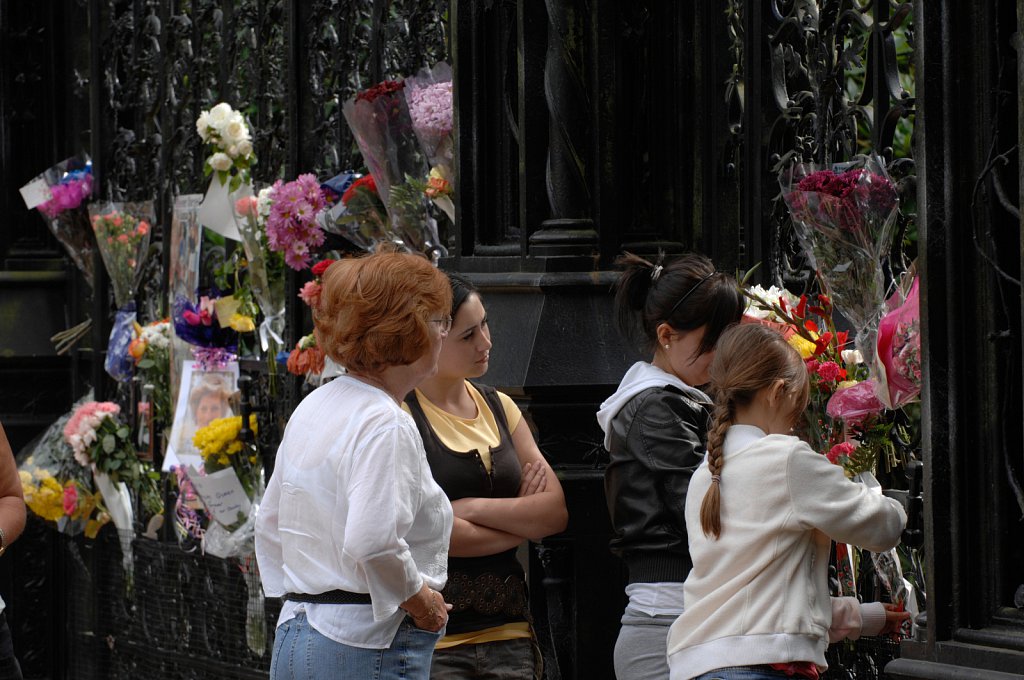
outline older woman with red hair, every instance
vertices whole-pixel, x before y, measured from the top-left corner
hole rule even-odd
[[[447,621],[449,609],[439,591],[445,584],[448,545],[453,521],[451,505],[432,477],[414,420],[399,407],[409,390],[436,371],[441,344],[450,327],[451,291],[445,276],[420,256],[395,253],[382,253],[333,263],[324,274],[320,303],[314,314],[318,346],[349,372],[309,394],[290,417],[257,519],[256,553],[266,595],[284,598],[277,628],[270,674],[273,680],[302,680],[338,678],[428,678],[434,646]]]

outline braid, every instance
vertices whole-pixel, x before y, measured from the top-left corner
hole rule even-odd
[[[724,464],[723,447],[726,432],[732,423],[734,416],[735,403],[732,395],[723,395],[723,400],[715,409],[712,426],[708,434],[708,465],[712,478],[712,482],[702,502],[700,515],[702,530],[706,536],[720,537],[722,530],[720,512],[720,495],[721,473]]]

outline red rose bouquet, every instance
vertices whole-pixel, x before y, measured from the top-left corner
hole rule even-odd
[[[896,189],[877,155],[856,163],[835,165],[827,169],[805,164],[798,164],[784,170],[780,177],[783,197],[790,211],[798,241],[823,281],[837,310],[847,318],[856,330],[857,347],[869,362],[873,354],[875,329],[882,313],[885,296],[885,281],[880,263],[887,257],[894,233],[893,226],[899,203]]]
[[[430,214],[428,201],[421,186],[429,173],[428,159],[420,147],[404,92],[405,81],[386,81],[356,95],[344,104],[343,113],[378,189],[378,193],[388,213],[391,229],[405,247],[420,252],[441,255],[446,253],[439,243],[436,222]]]

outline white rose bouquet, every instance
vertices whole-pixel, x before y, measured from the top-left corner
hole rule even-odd
[[[209,176],[215,172],[222,185],[228,185],[230,191],[234,191],[244,184],[249,184],[249,169],[256,160],[249,128],[242,114],[234,110],[229,104],[221,102],[208,111],[202,111],[196,122],[197,132],[209,151],[204,166],[204,175]]]

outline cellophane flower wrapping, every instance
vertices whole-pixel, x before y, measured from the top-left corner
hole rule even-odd
[[[420,146],[405,97],[403,81],[385,81],[355,96],[344,104],[343,113],[358,145],[367,167],[374,178],[381,199],[387,210],[392,230],[406,248],[436,257],[446,254],[438,239],[436,220],[430,214],[429,203],[422,186],[430,171],[427,158]]]
[[[888,256],[894,234],[894,225],[899,203],[896,188],[879,157],[873,155],[856,163],[835,165],[830,168],[807,164],[797,164],[783,171],[780,177],[783,198],[789,208],[798,241],[827,288],[833,303],[854,328],[856,345],[869,364],[874,353],[875,332],[883,310],[886,288],[881,264]]]
[[[66,159],[42,173],[37,179],[46,183],[50,198],[36,207],[47,223],[51,232],[63,246],[84,277],[89,286],[93,286],[94,277],[93,266],[93,254],[96,242],[93,236],[86,205],[93,192],[92,164],[88,156],[84,155]]]
[[[880,321],[877,336],[877,349],[872,369],[877,385],[877,396],[890,409],[899,408],[916,399],[920,393],[922,381],[919,293],[919,280],[915,277],[907,294],[902,303],[894,302],[894,309],[886,313]]]
[[[282,253],[271,249],[268,242],[267,225],[271,212],[271,189],[267,188],[254,195],[250,186],[245,186],[233,196],[234,213],[247,261],[248,280],[252,295],[264,318],[259,327],[260,344],[263,351],[273,358],[284,344],[283,335],[285,328],[285,288],[284,259]]]
[[[133,298],[138,284],[143,262],[148,250],[151,235],[154,213],[152,201],[130,203],[112,202],[93,203],[88,206],[92,228],[113,288],[116,304],[119,309],[125,307]]]
[[[94,487],[91,471],[82,467],[74,457],[72,449],[64,438],[64,429],[72,415],[74,409],[50,425],[30,453],[19,465],[19,475],[26,505],[33,514],[50,523],[60,532],[70,535],[84,533],[89,540],[95,538],[100,528],[111,519],[98,492]],[[77,403],[76,408],[92,399],[88,397]]]
[[[321,224],[325,231],[340,235],[362,250],[372,253],[380,243],[395,243],[401,240],[393,233],[386,208],[378,192],[375,180],[372,174],[345,173],[329,180],[336,189],[338,196],[337,202],[321,214]]]
[[[248,516],[228,528],[213,521],[203,535],[204,550],[221,558],[233,557],[239,559],[239,567],[244,575],[247,591],[246,628],[247,647],[262,657],[266,646],[266,627],[263,594],[254,552],[255,521],[264,489],[262,464],[255,445],[244,440],[241,434],[242,416],[214,419],[209,425],[199,429],[195,434],[193,442],[202,455],[206,473],[230,468],[234,471],[252,504]],[[250,415],[249,429],[254,437],[259,428],[255,415]]]
[[[431,167],[430,173],[426,180],[425,193],[446,215],[454,224],[453,181],[454,176],[453,101],[452,70],[448,63],[442,62],[431,68],[424,68],[416,75],[405,80],[405,94],[417,137]]]

